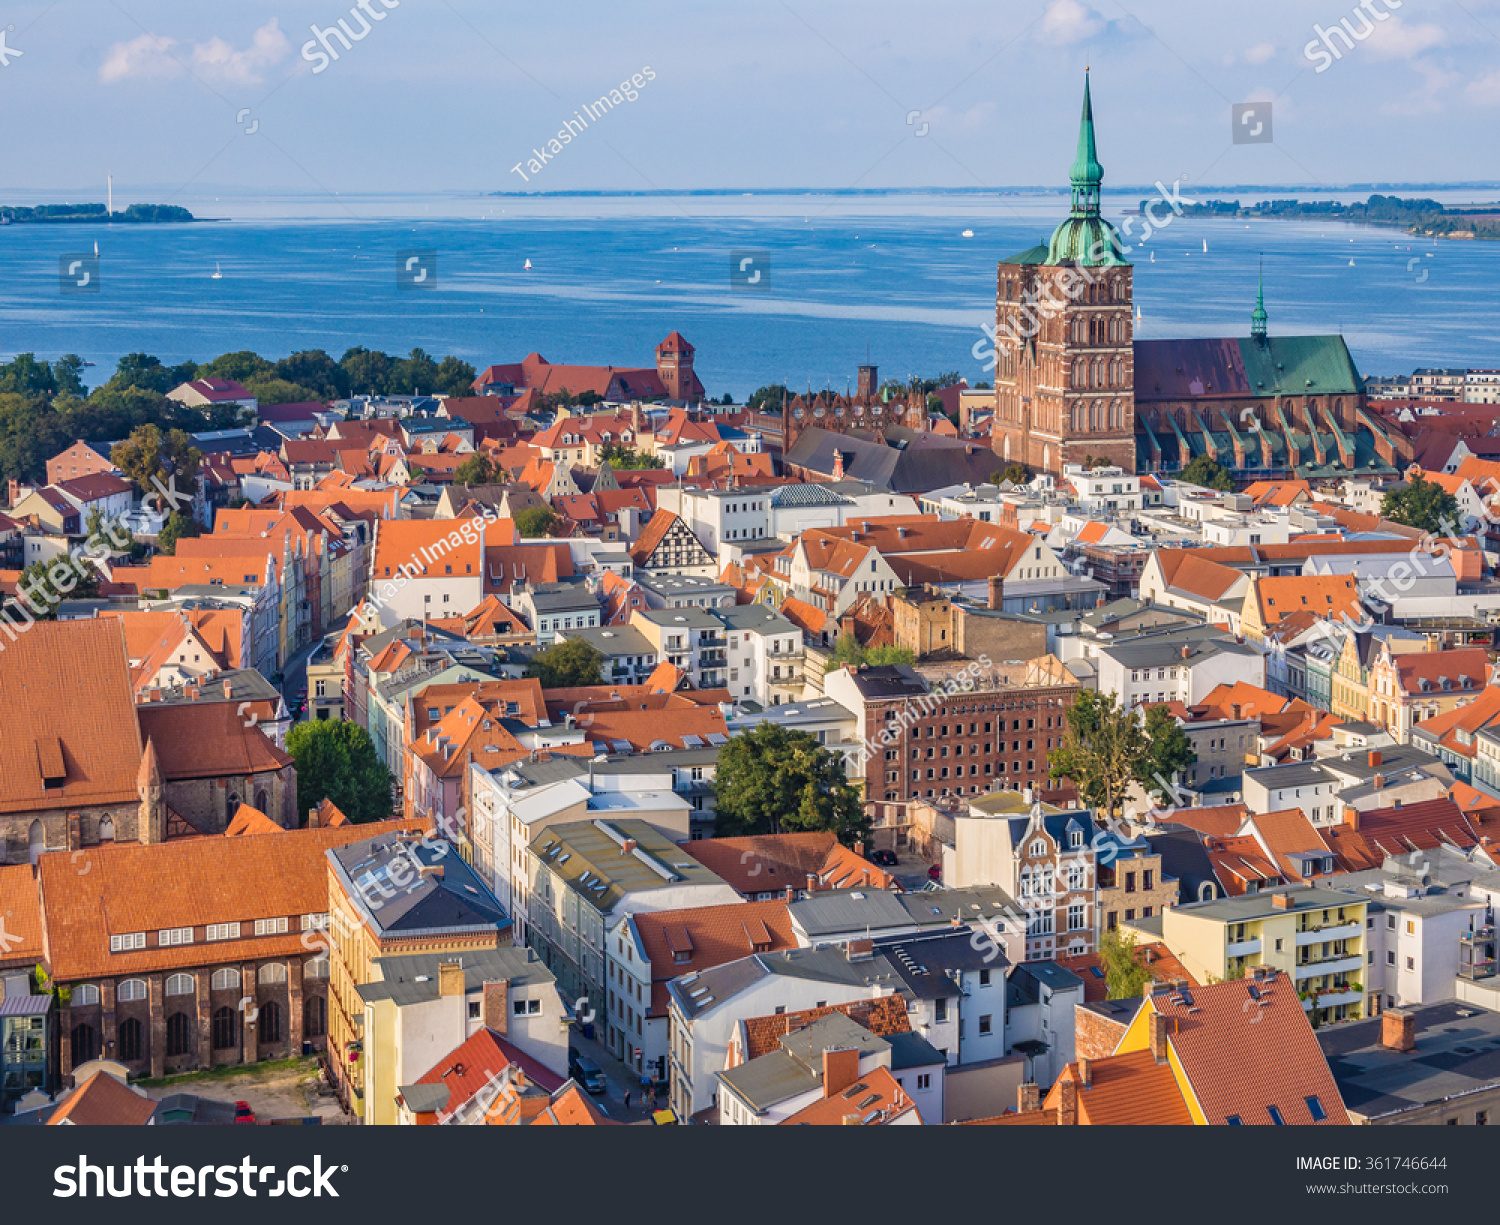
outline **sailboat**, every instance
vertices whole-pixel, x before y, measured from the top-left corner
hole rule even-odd
[[[1348,266],[1352,267],[1355,266],[1355,261],[1352,257],[1349,261]]]
[[[1202,245],[1202,253],[1208,253],[1208,248],[1207,243],[1205,238]]]
[[[528,257],[524,264],[524,270],[531,270],[532,266],[531,262]]]
[[[1149,262],[1153,263],[1155,262],[1154,257],[1154,249],[1150,254],[1150,258]]]
[[[1142,313],[1140,305],[1138,303],[1137,305],[1136,324],[1139,325],[1142,321]]]
[[[215,270],[210,279],[222,279],[222,273],[219,266],[219,264],[216,260]]]

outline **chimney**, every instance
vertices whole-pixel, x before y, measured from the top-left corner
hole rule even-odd
[[[785,902],[790,903],[796,900],[795,888],[789,885],[785,889]]]
[[[1382,762],[1382,752],[1378,749],[1371,749],[1368,754],[1368,764],[1370,768],[1375,768],[1381,766]]]
[[[1384,787],[1386,780],[1384,774],[1376,774],[1371,781],[1371,785],[1373,789],[1378,790]]]
[[[1083,1087],[1090,1088],[1092,1084],[1092,1061],[1087,1057],[1080,1057],[1078,1060],[1079,1079]]]
[[[831,1098],[842,1092],[858,1079],[860,1054],[856,1048],[845,1050],[824,1050],[822,1054],[824,1098]]]
[[[1382,1012],[1382,1024],[1381,1045],[1387,1049],[1399,1052],[1409,1052],[1416,1049],[1414,1014],[1404,1009],[1390,1008]]]
[[[818,878],[816,874],[809,872],[805,876],[806,884],[806,891],[810,894],[816,891],[818,886]]]
[[[487,981],[482,984],[482,1019],[486,1027],[503,1036],[507,1034],[509,1010],[508,993],[508,979],[497,981]]]
[[[867,937],[866,939],[849,940],[846,946],[846,957],[849,962],[865,961],[873,958],[873,941]]]
[[[318,807],[314,807],[308,810],[308,829],[315,829],[320,827],[320,815]]]
[[[1346,806],[1344,812],[1344,823],[1348,828],[1350,832],[1357,833],[1360,829],[1360,813],[1357,808],[1350,806]]]
[[[853,850],[856,855],[863,858],[865,854],[865,848],[862,840],[858,840],[854,843]]]
[[[1184,643],[1181,649],[1181,658],[1185,660],[1190,659],[1190,648],[1188,644]]]
[[[1077,1084],[1072,1079],[1059,1081],[1059,1101],[1058,1126],[1076,1126],[1078,1121],[1077,1106]]]
[[[637,840],[626,838],[621,845],[621,855],[630,855],[637,849]]]
[[[1272,895],[1271,903],[1274,909],[1285,910],[1289,910],[1294,908],[1294,901],[1290,894],[1283,892],[1279,892]]]
[[[1018,1110],[1020,1114],[1037,1113],[1041,1107],[1041,1098],[1040,1087],[1034,1082],[1026,1082],[1018,1085]]]
[[[988,597],[987,606],[989,610],[998,611],[1003,609],[1004,579],[1002,575],[997,574],[989,577],[988,584]]]
[[[833,458],[832,477],[834,481],[842,481],[845,476],[843,458],[843,452],[836,450]]]
[[[438,962],[438,983],[440,996],[464,995],[464,973],[461,959]]]
[[[1149,1034],[1149,1048],[1157,1064],[1163,1064],[1167,1061],[1170,1018],[1158,1012],[1153,1012],[1149,1018],[1150,1027]]]
[[[226,678],[222,683],[222,689],[223,695],[226,700],[232,699],[233,695],[232,690],[232,682]]]

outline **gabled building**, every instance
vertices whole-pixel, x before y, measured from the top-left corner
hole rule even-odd
[[[693,574],[712,578],[718,571],[716,560],[705,548],[682,518],[668,510],[659,509],[642,529],[639,537],[630,549],[631,560],[639,569],[668,574]]]

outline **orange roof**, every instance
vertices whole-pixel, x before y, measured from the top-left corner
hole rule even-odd
[[[1260,845],[1273,856],[1276,864],[1283,876],[1290,881],[1303,879],[1296,863],[1291,857],[1296,852],[1332,851],[1330,846],[1299,807],[1261,814],[1254,814],[1247,818],[1247,827],[1254,832]]]
[[[1280,866],[1273,862],[1252,835],[1209,839],[1204,845],[1216,878],[1226,893],[1232,896],[1240,896],[1247,892],[1250,884],[1282,881],[1283,875]]]
[[[548,1104],[528,1122],[534,1126],[581,1126],[620,1125],[620,1121],[607,1118],[593,1103],[585,1092],[575,1081],[569,1080],[563,1087],[553,1094]]]
[[[1258,481],[1249,485],[1242,492],[1253,499],[1256,506],[1274,506],[1279,507],[1290,506],[1300,498],[1311,499],[1312,493],[1310,483],[1304,480],[1286,480],[1282,481]]]
[[[1487,685],[1471,703],[1424,721],[1418,726],[1422,739],[1416,743],[1424,743],[1428,737],[1435,738],[1444,749],[1472,759],[1476,754],[1472,735],[1500,716],[1500,686]],[[1467,744],[1460,740],[1459,731],[1466,733]]]
[[[1254,580],[1252,591],[1257,601],[1263,625],[1272,626],[1287,614],[1297,611],[1310,611],[1326,619],[1336,621],[1343,619],[1358,621],[1362,615],[1358,586],[1355,578],[1348,574],[1330,575],[1295,575],[1274,577],[1266,576]]]
[[[1492,667],[1488,653],[1483,647],[1473,646],[1437,651],[1424,651],[1392,656],[1399,685],[1404,692],[1411,694],[1430,692],[1421,682],[1425,681],[1437,691],[1441,691],[1444,679],[1457,689],[1486,687]]]
[[[489,521],[478,529],[469,521],[396,519],[377,523],[371,579],[377,581],[403,572],[413,577],[480,575],[484,572],[483,547],[515,545],[517,538],[512,520]],[[482,539],[474,538],[482,532]]]
[[[328,872],[325,850],[399,828],[421,829],[415,822],[383,822],[326,829],[287,830],[279,837],[189,838],[149,846],[123,842],[76,851],[69,855],[42,855],[38,865],[49,965],[54,979],[64,984],[92,978],[305,954],[300,932],[111,954],[109,936],[187,926],[319,913],[328,909]]]
[[[1150,970],[1152,977],[1158,981],[1186,980],[1192,987],[1197,985],[1195,979],[1165,945],[1159,942],[1137,943],[1134,952],[1136,961]],[[1108,998],[1108,986],[1100,956],[1096,952],[1055,958],[1057,964],[1077,975],[1084,982],[1084,1003],[1100,1002]]]
[[[75,1089],[48,1118],[48,1126],[72,1125],[145,1126],[155,1111],[157,1102],[132,1089],[109,1073],[101,1070],[96,1072],[82,1085]]]
[[[798,947],[784,899],[643,913],[633,916],[633,924],[652,970],[652,996],[647,1016],[667,1015],[668,1002],[666,983],[679,976],[700,971],[753,954]]]
[[[96,805],[137,802],[136,777],[143,749],[127,667],[124,632],[117,619],[38,622],[0,652],[0,779],[0,812],[31,812]]]
[[[161,759],[163,777],[168,781],[248,775],[284,769],[294,763],[258,726],[247,727],[234,702],[201,702],[170,703],[147,703],[138,708],[141,734],[153,742]]]
[[[744,1063],[779,1049],[782,1038],[834,1013],[844,1015],[878,1037],[887,1037],[893,1034],[912,1032],[905,999],[900,993],[890,995],[785,1013],[750,1018],[743,1020],[745,1049],[739,1052],[739,1062]]]
[[[350,818],[345,814],[329,799],[325,799],[316,806],[319,826],[327,828],[350,824]]]
[[[1461,812],[1467,815],[1482,815],[1488,818],[1491,809],[1500,812],[1500,800],[1477,790],[1468,784],[1456,780],[1450,789],[1450,797]]]
[[[1094,521],[1088,521],[1080,530],[1075,538],[1075,542],[1080,544],[1099,543],[1107,534],[1109,530],[1109,525]]]
[[[1158,1064],[1149,1049],[1089,1061],[1090,1085],[1084,1086],[1078,1062],[1069,1064],[1049,1092],[1044,1103],[1044,1110],[1057,1111],[1061,1103],[1061,1084],[1070,1081],[1077,1085],[1078,1124],[1083,1125],[1190,1125],[1193,1120],[1169,1062]]]
[[[43,955],[42,925],[37,886],[32,866],[28,864],[0,865],[0,927],[6,938],[0,942],[0,964],[28,961],[40,961]]]
[[[1232,684],[1221,684],[1204,696],[1203,700],[1189,708],[1191,717],[1218,719],[1253,719],[1268,713],[1277,715],[1289,705],[1288,699],[1246,682],[1237,682]]]
[[[1222,598],[1241,577],[1240,572],[1218,562],[1186,551],[1162,549],[1155,553],[1167,587],[1204,601],[1214,602]]]
[[[1278,972],[1275,977],[1224,982],[1192,989],[1190,1003],[1177,994],[1154,993],[1144,1006],[1171,1020],[1168,1041],[1210,1125],[1221,1125],[1237,1115],[1245,1125],[1273,1125],[1269,1107],[1276,1106],[1287,1125],[1314,1124],[1308,1098],[1316,1096],[1330,1126],[1350,1123],[1336,1084],[1290,975]],[[1259,1021],[1248,1025],[1246,1016],[1253,1011]]]
[[[225,836],[236,837],[285,832],[283,828],[258,809],[242,803],[224,831]]]
[[[909,1114],[916,1116],[916,1122],[922,1122],[918,1109],[886,1067],[878,1067],[866,1072],[861,1072],[855,1084],[840,1092],[821,1098],[783,1120],[781,1125],[836,1125],[850,1123],[865,1125],[886,1125]]]
[[[811,634],[821,634],[827,623],[827,613],[804,601],[794,597],[788,597],[779,607],[778,611],[801,630]]]
[[[514,1064],[521,1065],[527,1078],[551,1093],[562,1086],[562,1079],[534,1060],[523,1056],[514,1045],[489,1028],[481,1027],[464,1042],[444,1056],[414,1083],[421,1084],[445,1084],[449,1091],[447,1102],[438,1113],[452,1115],[483,1090],[496,1084],[501,1073]]]
[[[1249,808],[1242,803],[1225,805],[1193,808],[1173,808],[1169,814],[1164,814],[1165,821],[1192,829],[1211,837],[1224,838],[1233,836],[1242,825]]]
[[[1346,824],[1328,827],[1323,831],[1327,845],[1331,847],[1344,871],[1356,871],[1380,867],[1387,856],[1407,857],[1414,851],[1435,849],[1445,844],[1466,850],[1476,845],[1481,836],[1476,822],[1481,815],[1467,816],[1449,797],[1366,811],[1359,813],[1357,831]]]
[[[774,834],[694,840],[682,848],[742,895],[779,891],[789,887],[805,890],[809,874],[816,878],[818,889],[866,888],[888,890],[895,887],[895,878],[841,844],[832,831]]]

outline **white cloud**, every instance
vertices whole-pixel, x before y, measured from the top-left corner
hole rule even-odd
[[[1053,0],[1047,8],[1037,34],[1040,41],[1059,46],[1071,45],[1097,37],[1105,31],[1108,24],[1101,14],[1077,0]]]
[[[1475,105],[1484,106],[1500,105],[1500,69],[1496,69],[1486,75],[1470,82],[1464,91],[1465,99]]]
[[[100,82],[107,84],[129,78],[171,77],[181,72],[181,65],[170,55],[170,50],[175,44],[175,40],[150,34],[143,34],[134,39],[116,44],[107,49],[100,71]]]
[[[1382,107],[1382,113],[1407,116],[1432,114],[1444,110],[1440,95],[1460,80],[1460,74],[1448,71],[1427,61],[1413,62],[1412,67],[1423,79],[1422,86],[1400,100],[1389,103]]]
[[[193,73],[205,79],[233,84],[255,84],[263,81],[265,72],[290,54],[290,44],[273,17],[266,25],[255,31],[247,48],[239,50],[223,38],[214,37],[204,42],[192,44],[191,49],[173,53],[181,44],[178,40],[149,33],[108,47],[100,69],[100,81],[105,84],[131,79],[169,78],[182,74],[190,64]]]
[[[1274,43],[1264,42],[1248,48],[1244,53],[1245,62],[1258,65],[1265,63],[1274,57],[1277,49]]]
[[[1372,58],[1387,60],[1410,60],[1426,51],[1447,44],[1447,34],[1441,27],[1430,23],[1408,25],[1399,17],[1392,17],[1384,22],[1376,22],[1374,31],[1368,37],[1364,45],[1370,50]]]

